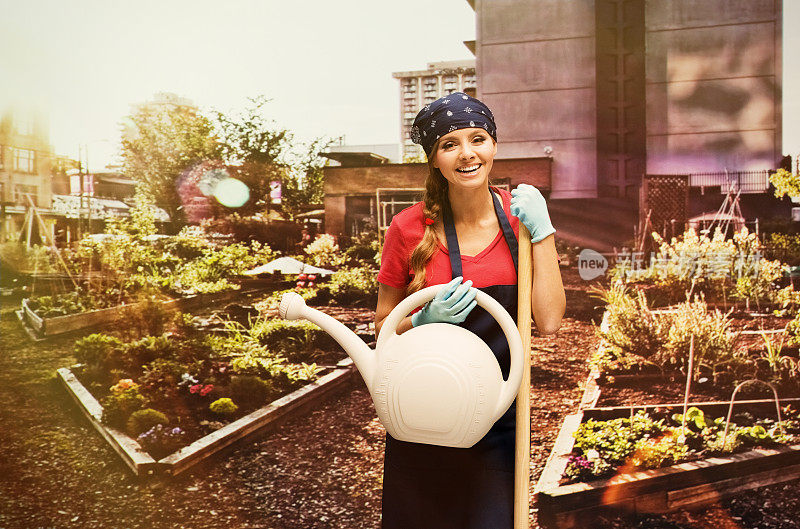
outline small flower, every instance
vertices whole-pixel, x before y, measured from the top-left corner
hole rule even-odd
[[[189,388],[190,393],[195,394],[199,392],[202,386],[199,384],[195,384]]]
[[[469,107],[465,107],[463,112],[470,113],[474,110]]]
[[[206,385],[206,386],[199,390],[199,392],[201,396],[205,396],[209,394],[214,388],[214,386],[210,384]]]
[[[447,113],[448,116],[452,116],[453,114],[453,112],[448,110]]]

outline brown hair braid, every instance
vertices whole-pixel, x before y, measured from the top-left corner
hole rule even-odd
[[[435,224],[425,225],[425,229],[422,239],[412,252],[410,257],[409,264],[414,276],[407,288],[407,296],[419,290],[425,285],[426,277],[426,266],[437,249],[437,238],[434,228]],[[448,200],[448,187],[447,182],[440,170],[433,165],[433,154],[428,159],[429,174],[425,183],[424,204],[423,208],[424,218],[429,218],[437,221],[442,217],[444,208]],[[435,153],[439,142],[435,143],[431,151]]]

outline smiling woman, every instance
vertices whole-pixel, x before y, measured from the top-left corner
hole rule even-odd
[[[478,335],[493,351],[505,380],[510,372],[509,346],[499,325],[489,313],[474,303],[477,289],[497,300],[513,318],[517,315],[517,257],[519,226],[522,221],[531,234],[534,275],[530,306],[540,334],[557,331],[566,306],[550,220],[544,199],[535,187],[522,184],[511,193],[489,186],[489,177],[497,150],[495,120],[489,108],[480,101],[459,91],[432,102],[419,112],[412,128],[412,139],[422,145],[428,158],[429,174],[426,180],[424,200],[395,215],[387,232],[382,252],[376,319],[378,333],[391,310],[412,293],[429,285],[450,284],[446,289],[396,327],[398,335],[416,326],[442,322],[458,325]],[[470,448],[455,448],[400,441],[387,434],[383,488],[383,527],[408,529],[431,528],[511,528],[513,519],[516,406],[512,404],[483,438]]]

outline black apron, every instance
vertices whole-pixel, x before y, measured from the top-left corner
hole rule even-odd
[[[384,468],[382,514],[382,529],[496,529],[511,528],[513,524],[515,445],[515,401],[483,438],[471,448],[455,448],[399,441],[387,434]],[[510,367],[510,355],[508,343],[499,323],[482,307],[476,306],[461,325],[484,340],[496,356],[504,379],[508,378]],[[443,219],[453,278],[463,275],[460,251],[451,212],[445,207]],[[488,286],[479,289],[498,301],[516,322],[517,312],[517,284]],[[497,217],[517,270],[518,242],[496,193],[491,192]]]

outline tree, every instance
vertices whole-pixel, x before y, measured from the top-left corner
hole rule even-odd
[[[284,177],[282,189],[282,204],[284,212],[292,221],[301,211],[301,206],[308,204],[322,204],[324,197],[324,175],[323,168],[328,160],[320,155],[330,147],[334,140],[326,138],[317,138],[295,155],[292,165],[292,171]]]
[[[122,157],[124,161],[124,173],[136,181],[138,190],[151,202],[164,209],[173,224],[178,226],[186,223],[183,201],[178,189],[182,175],[198,163],[221,157],[222,149],[214,134],[212,122],[191,106],[168,104],[152,104],[139,107],[130,117],[128,129],[123,131],[122,146]]]
[[[291,148],[292,134],[286,129],[278,127],[274,121],[264,118],[264,107],[270,100],[263,95],[249,98],[250,106],[237,116],[214,111],[216,129],[221,140],[223,159],[232,168],[233,176],[246,184],[250,191],[250,199],[242,206],[235,209],[237,213],[244,216],[251,215],[260,211],[264,208],[269,212],[270,204],[270,184],[274,181],[283,181],[287,172],[286,159]]]

